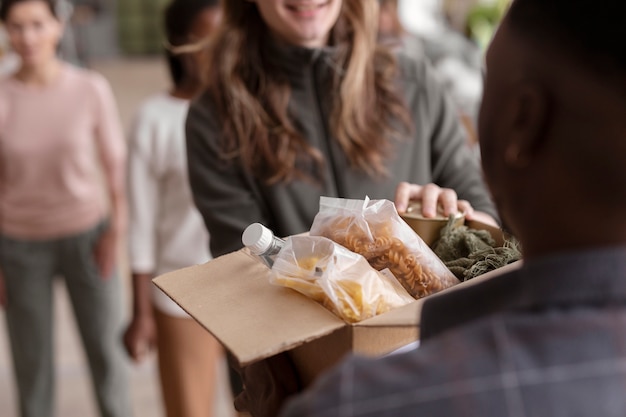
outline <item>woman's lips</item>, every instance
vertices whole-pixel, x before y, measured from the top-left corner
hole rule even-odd
[[[286,5],[287,9],[299,17],[313,17],[317,12],[330,3],[330,1],[326,1],[321,3],[317,2],[310,2],[288,3]]]

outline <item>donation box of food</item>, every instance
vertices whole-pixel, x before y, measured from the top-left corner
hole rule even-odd
[[[357,320],[344,320],[322,303],[304,295],[294,289],[272,283],[277,281],[276,275],[260,258],[243,249],[214,259],[205,264],[179,270],[155,278],[153,282],[217,339],[243,367],[247,365],[283,352],[289,352],[304,384],[308,385],[322,372],[336,364],[348,353],[372,356],[384,355],[419,339],[419,327],[421,306],[427,297],[412,299],[398,307],[384,309],[372,317]],[[457,284],[442,291],[453,291],[492,277],[519,265],[516,263],[482,275],[475,279]],[[306,237],[292,237],[293,245],[310,245]],[[311,275],[331,267],[324,264],[322,268],[311,266]],[[330,259],[336,261],[337,253],[333,252]],[[395,276],[400,270],[390,268]],[[482,227],[475,222],[472,227]]]

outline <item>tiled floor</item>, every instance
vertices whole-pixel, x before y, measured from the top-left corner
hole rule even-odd
[[[91,391],[90,382],[76,328],[62,281],[55,284],[55,337],[57,380],[57,415],[64,417],[96,417],[97,413]],[[94,67],[108,78],[111,83],[115,93],[124,125],[127,130],[134,111],[143,98],[167,85],[167,74],[161,61],[157,59],[131,59],[96,63]],[[163,413],[158,389],[157,374],[154,357],[143,364],[132,368],[132,393],[135,417],[162,417]],[[5,328],[4,314],[0,309],[0,417],[17,417],[17,411],[10,358]],[[225,370],[223,365],[219,377],[218,392],[215,417],[233,417],[232,402],[229,394]],[[128,284],[125,293],[126,315],[130,310]],[[125,271],[124,264],[121,269]]]

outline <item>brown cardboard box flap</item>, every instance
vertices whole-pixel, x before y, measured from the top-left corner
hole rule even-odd
[[[420,322],[422,305],[428,298],[428,297],[417,300],[407,305],[395,309],[385,313],[362,321],[353,325],[359,327],[419,327]],[[471,286],[521,267],[523,261],[517,261],[510,264],[492,271],[488,272],[470,280],[466,281],[442,291],[440,294],[462,289]]]
[[[378,355],[387,353],[418,338],[421,308],[425,299],[417,300],[407,305],[352,325],[346,323],[321,305],[293,290],[269,284],[270,270],[257,258],[244,249],[215,259],[205,264],[176,271],[155,278],[153,282],[223,344],[243,366],[285,351],[291,351],[303,355],[309,363],[302,372],[312,378],[321,370],[335,362],[348,351],[366,354]],[[522,263],[517,262],[455,286],[444,291],[451,291],[475,284],[517,267]],[[328,350],[325,356],[320,354],[320,350]]]
[[[176,271],[155,278],[153,282],[223,344],[239,361],[241,365],[246,365],[331,333],[347,324],[319,304],[292,290],[269,284],[269,269],[257,259],[245,251],[241,250],[215,259],[205,264]]]
[[[418,300],[404,306],[396,308],[383,314],[375,316],[354,324],[354,326],[367,327],[415,327],[419,326],[422,301]]]

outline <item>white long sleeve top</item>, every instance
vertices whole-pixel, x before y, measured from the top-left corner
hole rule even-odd
[[[202,219],[194,205],[188,181],[184,126],[189,104],[187,100],[177,99],[166,93],[160,93],[149,98],[141,105],[135,119],[130,139],[128,184],[130,213],[129,234],[130,269],[135,273],[148,273],[158,275],[185,267],[206,262],[211,259],[209,248],[209,236]],[[152,286],[153,303],[159,310],[171,315],[183,317],[186,313],[156,287]]]

